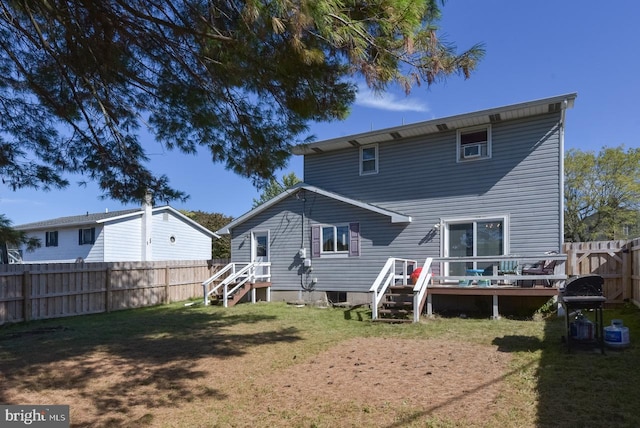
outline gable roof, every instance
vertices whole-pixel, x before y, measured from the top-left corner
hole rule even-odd
[[[87,213],[84,215],[68,216],[19,225],[14,227],[14,229],[24,231],[31,231],[58,228],[66,228],[88,226],[107,223],[118,220],[142,216],[145,211],[141,208],[122,210],[100,213]],[[203,233],[213,237],[219,238],[219,235],[211,231],[170,206],[166,206],[156,207],[152,209],[152,213],[164,211],[169,211]]]
[[[360,201],[356,200],[304,183],[298,183],[275,197],[239,217],[227,225],[217,231],[218,234],[229,234],[231,229],[255,216],[270,207],[275,205],[279,202],[303,189],[307,191],[313,192],[332,199],[357,207],[389,217],[392,223],[410,223],[413,219],[409,216]]]
[[[302,144],[293,147],[291,152],[297,155],[320,153],[371,144],[392,141],[453,130],[463,128],[499,122],[550,113],[556,113],[572,107],[577,96],[576,92],[553,97],[495,108],[420,122],[358,134],[354,134],[322,141]]]

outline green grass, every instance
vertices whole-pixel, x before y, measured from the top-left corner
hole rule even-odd
[[[346,309],[297,308],[280,303],[250,305],[245,303],[229,309],[177,304],[88,316],[0,326],[0,380],[11,388],[0,388],[0,402],[16,404],[15,396],[41,393],[44,401],[60,390],[68,397],[76,396],[97,408],[95,421],[82,426],[133,426],[127,415],[128,402],[123,398],[129,390],[153,391],[152,396],[139,398],[149,412],[136,417],[138,426],[247,426],[240,409],[252,409],[253,379],[260,372],[285,369],[353,337],[387,337],[428,340],[441,339],[491,346],[512,356],[510,366],[504,376],[508,387],[501,398],[501,406],[490,421],[478,421],[477,426],[546,427],[640,427],[640,349],[636,343],[640,338],[640,311],[633,306],[605,311],[605,324],[618,317],[630,328],[631,346],[621,350],[608,349],[605,356],[591,349],[577,349],[569,354],[560,339],[564,333],[564,320],[557,317],[537,320],[436,318],[413,324],[394,325],[370,322],[370,312],[366,308]],[[107,387],[94,384],[101,374],[99,365],[81,364],[87,356],[104,354],[115,367],[121,361],[151,373],[141,386],[137,382],[138,373],[131,372],[131,380]],[[232,386],[213,383],[195,387],[184,380],[203,377],[216,368],[198,366],[197,361],[228,362],[237,360],[254,366]],[[423,415],[419,418],[400,420],[396,426],[459,426],[456,422]],[[334,415],[327,411],[298,426],[330,426],[350,414]],[[69,361],[79,362],[72,371],[56,374],[51,368]],[[288,426],[293,414],[284,409],[276,426]],[[156,416],[157,411],[170,407],[176,419]],[[356,410],[361,418],[379,411],[365,406]],[[201,409],[209,409],[208,415],[216,414],[216,424],[209,425]]]

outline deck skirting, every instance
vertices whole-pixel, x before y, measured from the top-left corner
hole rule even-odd
[[[427,299],[426,308],[427,316],[433,316],[433,295],[447,295],[470,296],[492,296],[492,319],[500,319],[499,304],[499,296],[545,297],[543,296],[553,297],[558,295],[558,289],[554,287],[523,287],[501,286],[478,287],[474,286],[469,287],[449,286],[433,285],[427,287]]]

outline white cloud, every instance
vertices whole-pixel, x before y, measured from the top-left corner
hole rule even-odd
[[[389,111],[394,111],[399,112],[404,111],[408,111],[421,113],[428,112],[429,108],[427,104],[407,97],[400,97],[393,93],[389,92],[384,92],[377,94],[372,91],[367,87],[363,85],[359,85],[355,104],[360,106]]]

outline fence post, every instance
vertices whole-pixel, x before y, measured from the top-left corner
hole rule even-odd
[[[169,305],[170,301],[170,269],[169,265],[165,265],[165,296],[164,303]]]
[[[107,267],[106,271],[105,288],[105,312],[108,313],[111,311],[112,292],[111,285],[111,275],[112,271],[111,267]]]
[[[629,299],[633,297],[633,291],[632,287],[633,283],[632,278],[632,262],[631,264],[632,252],[631,254],[632,241],[629,240],[623,245],[622,250],[622,280],[623,296],[622,294],[623,301],[627,301]]]
[[[22,284],[23,288],[22,292],[23,298],[23,317],[25,322],[31,321],[31,311],[32,307],[31,294],[31,280],[29,271],[23,271],[23,277]]]

